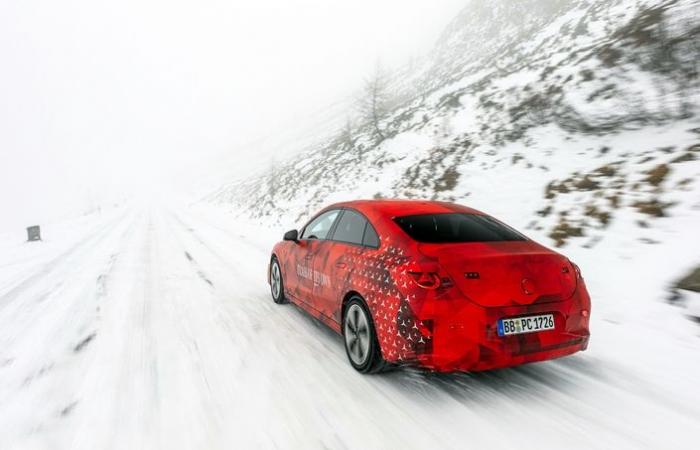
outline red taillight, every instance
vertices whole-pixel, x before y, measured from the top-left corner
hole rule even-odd
[[[562,288],[562,294],[564,298],[568,298],[575,293],[577,287],[579,275],[577,266],[569,260],[565,260],[567,261],[562,265],[561,269],[560,280]]]
[[[582,273],[579,266],[570,260],[567,260],[574,269],[576,276],[577,279],[581,279],[583,278]]]
[[[448,276],[441,277],[438,273],[432,272],[408,272],[411,277],[416,284],[420,287],[426,289],[433,290],[437,289],[441,287],[448,287],[452,286],[452,281]]]
[[[580,267],[574,263],[572,263],[572,264],[576,271],[577,276],[579,279],[583,279],[582,273]]]
[[[440,280],[437,274],[429,272],[409,272],[409,274],[412,278],[415,283],[420,287],[426,289],[437,289],[440,285]]]

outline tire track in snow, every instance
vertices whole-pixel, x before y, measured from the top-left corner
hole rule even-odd
[[[217,371],[206,370],[205,366],[220,366],[224,353],[218,353],[206,363],[203,354],[208,353],[215,330],[209,321],[211,287],[200,279],[184,255],[184,250],[170,233],[159,211],[152,211],[138,229],[134,243],[125,252],[112,281],[115,286],[109,292],[104,311],[104,339],[100,339],[95,350],[99,357],[87,375],[81,397],[86,400],[78,415],[71,448],[226,448],[216,440],[228,426],[221,413],[222,398],[227,391]],[[114,370],[105,376],[103,365],[113,366]]]
[[[192,265],[195,269],[197,273],[197,274],[201,279],[212,287],[214,287],[213,283],[206,275],[201,269],[189,252],[185,251],[184,254],[186,258]]]
[[[74,245],[40,267],[31,269],[30,274],[10,288],[5,293],[0,296],[0,312],[28,289],[36,286],[40,280],[49,276],[54,272],[62,269],[72,259],[78,259],[82,252],[101,240],[123,221],[128,216],[128,212],[100,227],[87,238],[82,238]],[[54,290],[62,283],[59,283],[48,290],[49,292]]]
[[[88,366],[92,355],[89,349],[98,336],[96,304],[123,243],[129,234],[132,216],[127,213],[101,227],[69,254],[70,261],[60,262],[50,267],[46,278],[36,282],[49,294],[37,296],[37,291],[29,288],[19,293],[11,308],[6,308],[0,315],[2,351],[12,354],[15,363],[8,374],[0,372],[0,410],[14,410],[21,413],[13,416],[8,429],[4,420],[0,421],[0,435],[13,436],[20,441],[30,442],[43,432],[60,429],[62,421],[69,419],[79,402],[74,397],[75,387],[82,378],[75,373],[82,373],[81,367]],[[45,300],[36,303],[37,297]]]
[[[159,409],[159,397],[156,340],[153,335],[153,302],[157,301],[158,285],[160,279],[153,257],[158,238],[154,233],[151,214],[141,212],[137,215],[125,246],[121,246],[118,258],[109,258],[109,270],[100,278],[102,306],[99,311],[99,321],[98,338],[91,347],[92,358],[85,370],[75,395],[79,402],[72,419],[70,432],[62,437],[69,448],[154,448],[159,447],[149,437],[148,429],[156,426]]]
[[[267,253],[270,249],[266,248],[259,244],[247,239],[247,237],[239,233],[235,234],[229,229],[224,228],[217,224],[200,216],[197,217],[201,220],[205,220],[207,225],[211,228],[215,229],[219,232],[225,234],[235,241],[239,245],[243,245],[258,253]],[[176,222],[184,229],[188,231],[203,245],[212,248],[202,240],[196,228],[192,225],[183,220],[180,214],[171,211],[171,215]]]

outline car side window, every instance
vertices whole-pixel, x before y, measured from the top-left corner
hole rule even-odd
[[[341,210],[331,210],[320,215],[310,222],[305,228],[300,239],[326,239],[340,211]]]
[[[379,247],[379,238],[373,226],[368,222],[367,223],[364,234],[363,241],[363,245],[368,247],[377,248]]]
[[[362,245],[363,241],[363,237],[367,221],[363,216],[355,211],[349,209],[345,209],[340,219],[332,237],[333,240],[336,241],[355,244]]]

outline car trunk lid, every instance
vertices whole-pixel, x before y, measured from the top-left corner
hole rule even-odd
[[[420,252],[432,258],[436,258],[440,266],[450,277],[460,292],[471,300],[483,306],[492,307],[564,301],[572,296],[576,288],[576,274],[575,269],[568,259],[531,241],[509,241],[505,242],[483,242],[448,244],[420,244]]]

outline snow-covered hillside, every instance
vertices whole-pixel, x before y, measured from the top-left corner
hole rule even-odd
[[[698,73],[700,30],[697,1],[612,1],[598,2],[550,0],[504,1],[472,1],[447,29],[433,51],[420,67],[393,77],[393,89],[405,97],[411,84],[415,99],[398,108],[381,124],[388,139],[378,140],[368,125],[332,134],[314,146],[303,148],[289,161],[271,168],[264,176],[231,183],[211,196],[210,201],[233,204],[247,216],[300,219],[335,198],[388,196],[442,198],[493,206],[492,193],[480,189],[479,182],[487,179],[503,188],[498,191],[520,203],[521,189],[510,188],[513,179],[529,179],[533,218],[540,206],[556,208],[559,196],[552,197],[546,185],[573,177],[596,176],[595,169],[612,164],[611,170],[602,169],[615,187],[607,190],[594,183],[574,190],[599,192],[595,196],[626,195],[639,190],[637,182],[653,164],[675,164],[661,189],[667,191],[679,182],[691,190],[694,183],[674,176],[693,171],[700,143],[700,81]],[[620,199],[613,208],[638,208],[635,198]]]
[[[391,87],[394,98],[408,99],[381,122],[384,138],[380,140],[369,123],[336,132],[319,130],[318,144],[299,148],[295,158],[272,166],[262,175],[232,182],[206,198],[245,217],[286,228],[296,226],[325,204],[338,200],[379,197],[434,198],[464,203],[502,218],[533,237],[556,246],[591,248],[591,260],[613,246],[646,253],[661,245],[673,256],[675,245],[699,251],[672,257],[674,273],[663,279],[658,271],[652,277],[664,285],[700,261],[699,241],[692,235],[685,237],[688,229],[700,226],[700,4],[697,0],[639,1],[512,0],[472,1],[448,26],[433,51],[421,61],[393,75]]]

